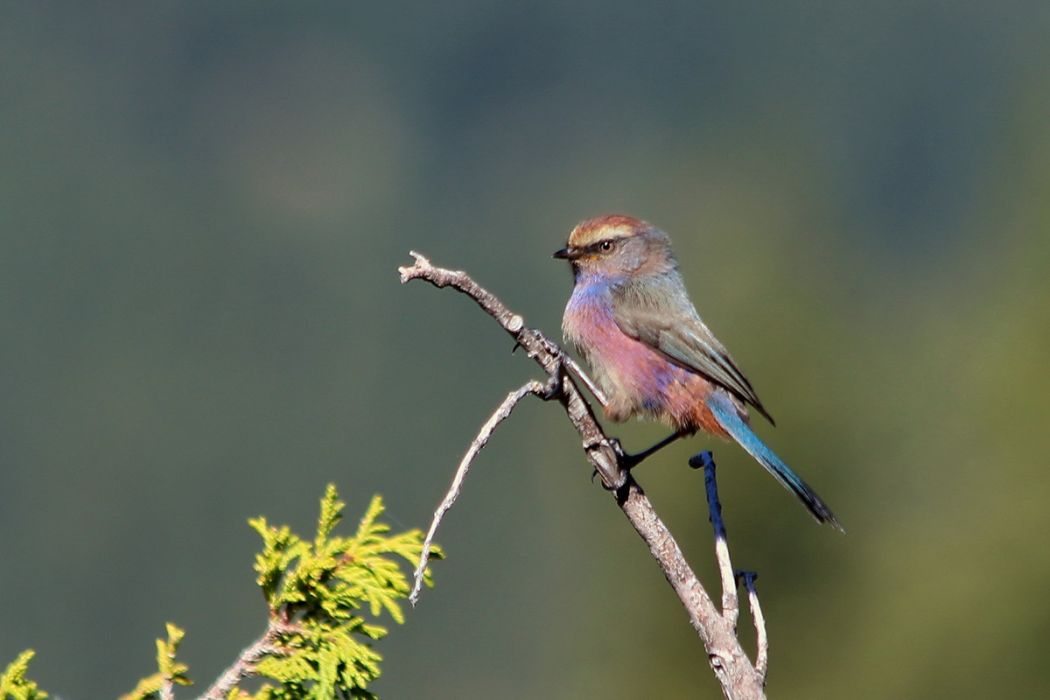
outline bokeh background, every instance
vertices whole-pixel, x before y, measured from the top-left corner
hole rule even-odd
[[[183,654],[201,688],[263,627],[263,604],[250,569],[258,539],[244,521],[259,514],[309,530],[325,483],[338,484],[355,519],[372,493],[383,492],[397,527],[425,526],[467,442],[505,393],[536,372],[492,323],[458,295],[396,281],[410,247],[473,274],[533,324],[556,338],[571,275],[549,256],[577,221],[606,211],[636,214],[671,232],[693,297],[779,420],[760,431],[833,504],[850,534],[821,528],[738,448],[697,438],[661,454],[639,477],[699,572],[716,586],[701,478],[684,465],[690,452],[714,447],[736,564],[757,569],[772,643],[770,696],[880,698],[1043,697],[1050,695],[1050,428],[1050,5],[1044,2],[504,3],[466,0],[437,3],[3,3],[0,23],[0,664],[30,645],[38,651],[31,675],[62,699],[115,697],[152,669],[153,641],[170,619],[189,630]],[[376,688],[386,698],[553,698],[720,697],[698,642],[643,544],[597,485],[560,410],[536,401],[521,408],[484,453],[439,537],[450,558],[436,566],[437,586],[381,646],[386,672]],[[631,449],[663,435],[662,428],[634,423],[614,429]]]

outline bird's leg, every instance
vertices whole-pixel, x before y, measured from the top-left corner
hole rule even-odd
[[[627,470],[632,469],[650,456],[684,436],[686,432],[676,432],[647,449],[641,452],[633,454],[628,454],[619,449],[621,456],[621,462]],[[619,442],[615,441],[618,448]]]
[[[597,385],[571,357],[562,352],[559,356],[560,361],[566,369],[580,379],[587,388],[594,396],[602,407],[606,407],[608,403],[606,398],[601,390]]]

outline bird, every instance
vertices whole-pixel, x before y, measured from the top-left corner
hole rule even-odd
[[[668,234],[643,220],[628,215],[610,214],[585,220],[572,229],[566,245],[552,255],[570,263],[575,283],[564,313],[562,327],[564,337],[590,368],[596,385],[603,395],[606,417],[618,423],[633,417],[656,419],[672,427],[674,434],[637,455],[623,455],[628,469],[673,441],[700,431],[736,442],[783,486],[795,494],[817,521],[845,531],[825,501],[751,430],[749,408],[776,425],[746,376],[699,315],[686,290]]]

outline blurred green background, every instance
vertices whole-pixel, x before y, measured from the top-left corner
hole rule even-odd
[[[696,438],[662,453],[639,477],[699,572],[716,586],[701,478],[684,465],[689,453],[714,447],[736,565],[758,570],[772,646],[771,697],[933,698],[1050,696],[1050,480],[1046,396],[1050,391],[1050,8],[1046,2],[726,3],[494,3],[466,0],[440,3],[4,3],[0,12],[0,597],[0,664],[28,645],[38,650],[31,674],[61,698],[112,698],[152,669],[153,643],[168,619],[188,628],[184,658],[204,686],[262,629],[264,608],[250,568],[258,542],[244,520],[258,514],[308,530],[325,483],[335,481],[357,517],[372,492],[384,493],[397,527],[425,526],[470,438],[506,392],[537,373],[496,326],[458,295],[396,281],[410,247],[476,276],[533,324],[556,338],[571,276],[551,255],[577,221],[603,212],[631,212],[671,232],[694,301],[752,379],[780,427],[759,429],[835,508],[850,534],[821,528],[739,448]],[[386,673],[376,689],[386,698],[720,697],[699,643],[647,550],[591,476],[562,412],[535,401],[522,407],[484,453],[439,537],[450,558],[435,567],[438,585],[382,645]],[[634,423],[613,429],[631,450],[663,435],[662,427]]]

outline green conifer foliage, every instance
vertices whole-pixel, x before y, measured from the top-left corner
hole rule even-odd
[[[399,624],[405,622],[401,603],[410,593],[410,581],[402,565],[414,566],[421,554],[423,533],[417,529],[392,534],[390,526],[378,520],[384,511],[382,497],[374,495],[353,536],[333,535],[345,508],[334,485],[329,484],[322,499],[316,533],[311,542],[294,534],[288,526],[271,526],[263,516],[248,521],[263,539],[263,549],[256,557],[254,569],[268,609],[268,625],[262,637],[246,649],[227,672],[237,682],[222,687],[228,700],[326,700],[332,698],[376,698],[367,686],[380,675],[381,654],[372,645],[389,631],[377,621],[386,615]],[[173,698],[175,686],[191,685],[187,666],[176,659],[184,631],[168,622],[166,639],[157,639],[157,672],[143,679],[120,700],[151,700]],[[48,696],[24,676],[34,652],[27,649],[0,676],[0,700],[42,700]],[[440,548],[433,547],[431,558],[442,558]],[[429,569],[425,576],[426,585],[433,585]],[[251,685],[251,692],[240,685]]]

